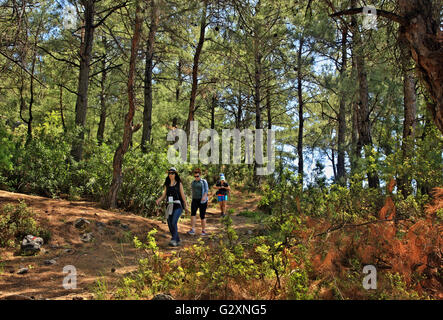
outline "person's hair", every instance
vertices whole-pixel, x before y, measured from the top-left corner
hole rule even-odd
[[[168,176],[166,177],[164,185],[167,187],[170,186],[171,181],[169,177],[169,170],[168,172]],[[177,171],[175,171],[175,179],[180,186],[181,181],[180,177]]]
[[[201,175],[201,171],[200,168],[197,168],[193,170],[193,171],[194,174],[199,173],[197,174]]]

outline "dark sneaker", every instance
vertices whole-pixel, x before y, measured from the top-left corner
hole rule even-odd
[[[187,234],[191,235],[195,235],[195,231],[193,230],[191,230],[187,232],[189,233]]]
[[[174,246],[174,247],[178,246],[178,244],[175,240],[171,240],[169,243],[169,246]]]
[[[207,236],[210,234],[205,232],[205,231],[202,231],[201,236]]]

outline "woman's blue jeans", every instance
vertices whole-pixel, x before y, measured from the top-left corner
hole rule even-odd
[[[178,221],[182,213],[183,209],[182,208],[178,208],[174,210],[173,211],[171,215],[170,214],[167,220],[169,229],[171,233],[172,237],[171,241],[172,240],[179,242],[180,240],[178,232]]]

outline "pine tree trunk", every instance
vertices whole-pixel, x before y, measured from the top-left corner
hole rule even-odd
[[[298,137],[297,147],[298,159],[298,173],[302,183],[303,182],[304,170],[303,147],[304,120],[304,104],[302,88],[302,52],[304,43],[304,39],[302,36],[299,41],[299,46],[297,60],[297,84],[298,106],[298,116],[299,120]]]
[[[141,145],[142,152],[147,152],[147,144],[149,144],[151,139],[152,121],[152,80],[153,60],[154,52],[155,36],[157,31],[159,20],[158,8],[155,2],[155,0],[151,0],[151,23],[148,37],[146,53],[145,78],[144,101],[143,126]]]
[[[271,105],[270,92],[268,87],[267,90],[266,100],[267,118],[268,122],[267,126],[268,130],[271,130],[272,128],[272,118],[271,109]]]
[[[135,112],[135,94],[134,89],[135,73],[137,52],[139,43],[142,23],[143,20],[141,15],[140,0],[136,0],[136,5],[135,22],[134,31],[131,43],[131,53],[127,89],[128,87],[128,94],[129,110],[125,117],[123,140],[118,147],[114,155],[113,164],[113,177],[109,191],[106,200],[105,198],[104,208],[115,208],[117,205],[117,195],[123,181],[122,170],[123,158],[128,149],[133,133],[140,128],[140,124],[134,128],[132,126],[132,122]]]
[[[212,99],[211,108],[210,113],[211,111],[211,124],[210,126],[214,131],[215,127],[215,110],[217,103],[217,95],[218,94],[214,93]]]
[[[80,59],[80,65],[78,81],[77,96],[75,111],[75,124],[80,131],[78,136],[73,142],[71,152],[72,157],[77,161],[82,160],[83,156],[84,130],[88,105],[88,90],[90,65],[93,40],[94,27],[93,27],[95,11],[95,0],[84,0],[83,3],[85,9],[84,16],[84,24],[82,30],[81,42],[79,55]]]
[[[412,73],[412,68],[410,51],[408,50],[406,40],[403,34],[401,32],[399,39],[400,39],[399,43],[401,50],[402,58],[401,56],[403,79],[404,105],[404,115],[403,128],[402,147],[401,145],[403,162],[404,163],[413,156],[414,140],[416,123],[415,121],[417,109],[416,100],[416,93],[415,88],[416,82]],[[405,198],[412,192],[411,180],[407,173],[402,173],[397,180],[397,184],[400,191]]]
[[[353,49],[352,53],[355,57],[359,90],[358,117],[359,144],[362,148],[365,146],[372,146],[371,128],[369,104],[368,87],[364,56],[364,51],[362,45],[361,36],[357,29],[354,15],[353,18]],[[379,180],[377,172],[367,172],[368,180],[368,184],[370,188],[379,188]],[[355,0],[352,0],[351,4],[355,9]]]
[[[100,119],[98,128],[97,133],[97,140],[99,145],[102,145],[104,138],[104,134],[107,114],[107,110],[105,92],[106,81],[107,77],[106,64],[106,59],[102,59],[102,70],[103,68],[102,76],[100,82]],[[106,38],[104,37],[103,36],[102,40],[105,50],[105,54],[106,56],[107,49]]]
[[[254,95],[255,117],[255,126],[256,130],[262,129],[261,110],[261,89],[262,67],[262,62],[261,49],[259,46],[259,39],[256,33],[254,36],[254,66],[255,70],[254,79]],[[261,177],[256,174],[258,166],[257,159],[257,152],[256,155],[256,161],[254,161],[254,179],[255,186],[260,186]],[[256,153],[259,148],[264,148],[256,140],[255,143]]]
[[[427,107],[431,114],[438,129],[443,133],[443,43],[441,39],[442,32],[439,29],[439,22],[432,16],[436,12],[441,12],[442,8],[441,1],[423,0],[398,0],[399,10],[401,16],[405,18],[404,21],[405,25],[400,28],[400,32],[403,33],[417,67],[418,74],[425,85],[431,97],[432,102],[428,103]]]
[[[339,110],[338,119],[338,135],[337,139],[338,147],[337,172],[337,179],[340,184],[346,185],[345,157],[345,148],[346,126],[346,92],[342,83],[342,88],[340,96]],[[342,31],[342,59],[340,73],[340,78],[342,82],[344,79],[347,67],[347,35],[348,31],[346,25]]]
[[[175,96],[176,102],[179,102],[180,96],[180,91],[181,85],[183,81],[182,74],[182,60],[180,57],[177,66],[177,78],[178,82],[177,84]]]
[[[241,90],[240,85],[239,83],[238,99],[238,103],[236,117],[236,128],[240,129],[241,128],[242,118],[242,111],[243,113],[242,106],[242,94]]]
[[[189,137],[190,126],[190,122],[194,120],[195,104],[196,97],[198,84],[198,71],[200,55],[203,48],[204,43],[205,39],[206,21],[207,10],[208,4],[208,0],[204,0],[204,7],[202,13],[200,25],[200,32],[199,39],[193,61],[192,80],[191,94],[190,98],[189,111],[187,120],[186,125],[186,131]]]
[[[66,134],[67,130],[64,117],[63,104],[63,88],[60,84],[59,86],[59,92],[60,92],[59,96],[60,112],[61,120],[64,132],[65,132]]]

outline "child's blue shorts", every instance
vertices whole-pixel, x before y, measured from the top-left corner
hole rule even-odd
[[[228,195],[217,195],[218,199],[219,202],[223,201],[227,201],[228,199]]]

